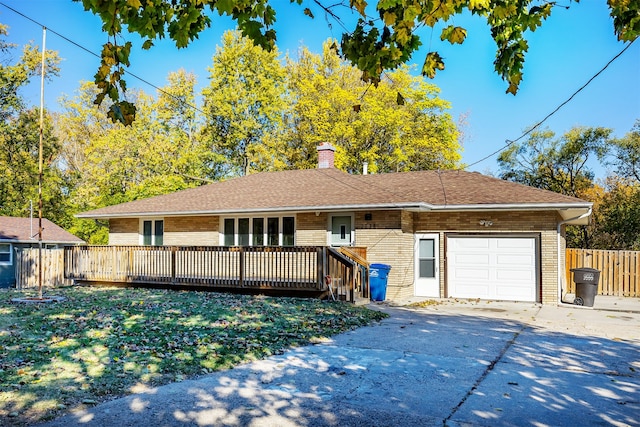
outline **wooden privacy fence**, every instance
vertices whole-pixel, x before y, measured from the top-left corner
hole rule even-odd
[[[16,285],[17,289],[37,288],[38,284],[39,268],[38,270],[39,249],[27,249],[17,249],[15,263]],[[42,260],[43,264],[42,273],[42,278],[43,286],[52,287],[72,284],[72,280],[64,278],[64,253],[63,249],[42,249]]]
[[[566,253],[566,277],[569,293],[575,292],[575,285],[570,269],[586,267],[600,270],[600,276],[598,290],[598,295],[605,295],[631,297],[640,297],[640,251],[625,251],[605,250],[577,249],[567,248]]]
[[[327,292],[334,291],[353,302],[355,281],[354,275],[355,263],[344,255],[325,247],[226,247],[212,246],[208,247],[174,246],[76,246],[65,248],[65,278],[88,282],[109,282],[118,283],[192,286],[198,287],[289,291],[294,294],[301,292]]]

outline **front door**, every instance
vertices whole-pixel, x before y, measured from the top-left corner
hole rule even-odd
[[[331,218],[332,222],[331,227],[331,246],[347,246],[352,244],[352,227],[351,216],[332,216]]]
[[[415,245],[414,251],[415,255],[415,279],[414,292],[415,296],[426,297],[440,297],[439,272],[439,238],[438,234],[416,234]]]

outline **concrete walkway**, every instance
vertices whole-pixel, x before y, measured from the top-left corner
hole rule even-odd
[[[385,303],[371,304],[372,308],[387,312],[391,316],[380,323],[340,335],[325,343],[290,350],[284,354],[192,381],[186,381],[152,389],[139,388],[135,394],[62,417],[43,425],[50,426],[417,426],[640,426],[640,300],[623,301],[629,309],[616,310],[516,303],[476,302],[443,300],[423,308],[396,307]]]

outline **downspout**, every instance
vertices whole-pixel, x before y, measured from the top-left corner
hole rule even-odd
[[[565,280],[564,269],[561,265],[561,259],[560,255],[561,251],[561,226],[569,222],[581,219],[590,216],[592,212],[592,207],[589,207],[588,211],[576,217],[565,220],[558,222],[557,227],[557,260],[558,266],[557,270],[558,282],[558,304],[562,304],[562,293],[566,285]],[[566,256],[566,250],[564,255],[562,258],[563,260]],[[566,265],[566,258],[565,263]]]

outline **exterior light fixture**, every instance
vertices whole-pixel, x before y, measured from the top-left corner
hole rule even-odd
[[[479,225],[486,226],[484,227],[489,227],[493,225],[493,222],[490,220],[485,220],[483,219],[479,221]]]

